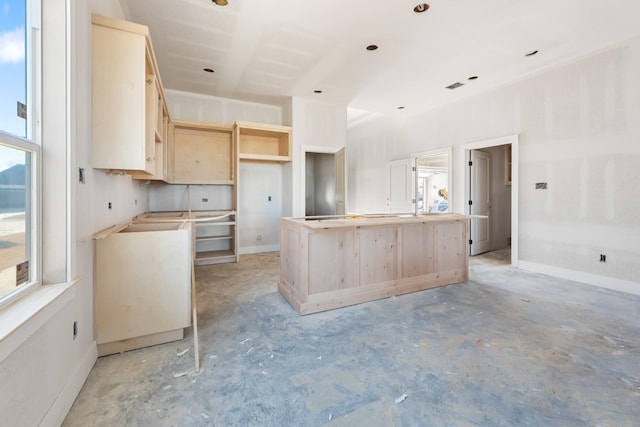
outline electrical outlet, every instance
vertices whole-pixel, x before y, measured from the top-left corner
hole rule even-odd
[[[268,196],[268,201],[272,201],[272,196]]]
[[[77,336],[78,332],[78,323],[79,322],[75,321],[73,323],[73,339],[75,340]]]
[[[258,241],[262,240],[262,235],[257,235],[256,238],[257,242]]]
[[[203,196],[202,201],[203,202],[208,202],[208,198],[204,198]]]
[[[85,184],[85,169],[83,168],[79,168],[79,182],[83,184]]]
[[[606,255],[604,254],[600,254],[600,262],[606,262]]]
[[[112,208],[112,203],[110,202],[108,202],[108,209],[111,210]]]

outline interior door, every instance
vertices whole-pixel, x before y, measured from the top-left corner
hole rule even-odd
[[[345,149],[344,147],[337,151],[334,156],[335,168],[335,203],[336,215],[345,215],[346,212],[345,207],[345,197],[346,199],[345,190]]]
[[[414,168],[414,159],[409,158],[406,159],[389,162],[388,187],[388,195],[387,200],[388,212],[393,213],[414,213],[414,191],[415,175]]]
[[[491,157],[489,153],[478,150],[471,150],[470,177],[470,197],[469,206],[471,215],[479,215],[490,216],[491,212],[491,202],[490,204],[491,190],[490,182],[491,176]],[[491,238],[490,221],[487,219],[471,219],[470,228],[470,255],[476,255],[491,250]]]

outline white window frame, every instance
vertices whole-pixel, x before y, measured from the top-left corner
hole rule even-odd
[[[0,298],[0,309],[14,302],[26,294],[38,288],[42,283],[42,221],[41,172],[42,168],[41,145],[41,43],[40,35],[41,31],[41,0],[25,0],[26,20],[25,24],[26,48],[25,56],[26,66],[26,92],[27,114],[26,138],[17,137],[0,130],[0,144],[5,146],[23,151],[30,154],[29,164],[30,180],[29,199],[28,204],[30,213],[26,217],[30,222],[24,226],[30,229],[28,235],[30,240],[26,245],[29,251],[29,265],[30,273],[29,282],[23,285],[14,291]]]

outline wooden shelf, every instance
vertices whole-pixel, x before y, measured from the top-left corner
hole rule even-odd
[[[291,161],[291,136],[292,132],[291,127],[259,123],[236,121],[234,124],[234,130],[238,148],[238,160],[274,162],[286,162]]]
[[[233,235],[221,235],[219,236],[206,236],[196,237],[196,242],[206,241],[215,240],[228,240],[233,239]]]
[[[219,251],[213,251],[197,252],[195,259],[195,265],[204,265],[221,263],[232,262],[236,262],[236,254],[231,250],[221,250]]]

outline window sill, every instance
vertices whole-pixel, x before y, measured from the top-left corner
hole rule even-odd
[[[39,329],[56,313],[70,301],[72,300],[75,294],[75,286],[82,278],[76,278],[72,282],[59,284],[43,285],[8,306],[1,309],[0,314],[0,364],[14,351]]]

